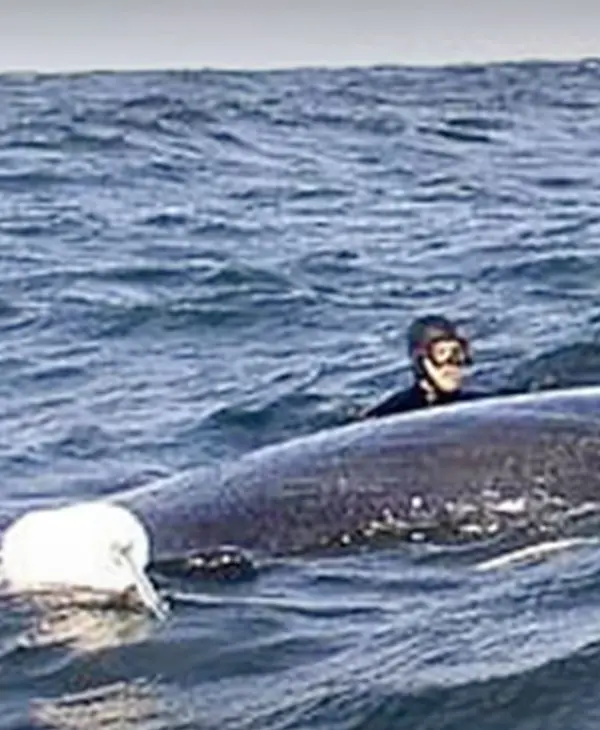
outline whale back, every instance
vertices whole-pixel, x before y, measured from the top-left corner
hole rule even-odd
[[[337,543],[351,543],[385,531],[412,536],[426,525],[448,533],[499,530],[508,519],[506,505],[522,504],[520,519],[533,519],[544,510],[554,518],[580,505],[597,501],[600,494],[600,390],[590,388],[477,401],[442,407],[341,427],[261,449],[227,465],[191,471],[121,498],[149,525],[160,553],[171,554],[228,544],[270,554],[297,553]]]

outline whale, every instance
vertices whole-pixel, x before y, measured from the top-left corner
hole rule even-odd
[[[150,547],[143,549],[143,570],[167,571],[171,565],[208,566],[314,554],[330,550],[351,550],[405,542],[451,543],[490,539],[514,530],[531,536],[566,535],[584,528],[600,510],[600,387],[583,387],[486,398],[438,406],[383,418],[355,422],[266,446],[225,464],[196,468],[103,498],[102,503],[120,511],[119,528],[124,535],[122,511],[141,525]],[[57,541],[65,545],[74,534],[72,545],[61,554],[63,583],[70,581],[68,550],[98,552],[98,540],[81,523],[82,516],[62,508],[62,523],[38,522],[38,528],[22,529],[8,560],[13,581],[19,584],[24,554],[40,556],[36,581],[44,578],[44,558]],[[111,531],[110,514],[104,514],[102,549],[105,553]],[[25,515],[7,529],[14,536]],[[88,517],[98,533],[98,524],[88,509]],[[80,522],[72,528],[66,518]],[[6,564],[6,539],[3,550]]]
[[[262,448],[228,464],[189,472],[118,496],[115,500],[138,515],[150,531],[158,558],[231,545],[263,557],[305,554],[324,549],[364,544],[387,534],[395,539],[451,541],[480,538],[523,525],[558,530],[600,501],[600,386],[487,398],[354,423]]]

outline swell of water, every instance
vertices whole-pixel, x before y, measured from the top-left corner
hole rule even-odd
[[[0,79],[0,334],[0,457],[3,509],[110,492],[343,421],[354,408],[407,381],[403,334],[411,317],[434,308],[460,320],[473,340],[475,384],[533,387],[598,381],[599,179],[598,63],[516,64],[437,69],[386,68],[255,73],[187,72],[58,76],[5,76]],[[0,723],[2,727],[336,728],[595,728],[598,722],[597,553],[593,545],[566,552],[543,564],[477,574],[471,567],[487,555],[481,547],[440,553],[411,545],[400,551],[280,564],[253,581],[223,586],[190,585],[167,624],[156,625],[140,616],[61,609],[43,617],[31,607],[9,603],[0,622]]]

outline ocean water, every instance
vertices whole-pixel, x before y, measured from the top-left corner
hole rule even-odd
[[[433,309],[460,320],[474,345],[473,384],[491,388],[509,383],[525,389],[600,381],[600,64],[590,61],[568,64],[535,63],[424,69],[386,68],[245,73],[193,72],[83,74],[67,76],[6,75],[0,78],[0,498],[4,510],[110,493],[191,467],[232,459],[253,449],[340,423],[356,408],[409,381],[403,335],[411,317]],[[240,730],[369,729],[584,730],[600,723],[600,550],[590,545],[533,565],[485,573],[471,569],[486,551],[472,547],[456,552],[413,548],[285,562],[250,581],[181,587],[181,599],[163,624],[141,615],[64,608],[46,616],[25,602],[3,602],[0,623],[0,728],[190,728]]]

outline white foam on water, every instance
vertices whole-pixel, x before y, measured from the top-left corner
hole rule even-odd
[[[506,567],[518,564],[527,563],[538,561],[549,555],[577,547],[595,545],[599,544],[597,538],[563,538],[539,543],[505,553],[493,558],[479,563],[475,566],[475,570],[480,571],[492,570]]]

